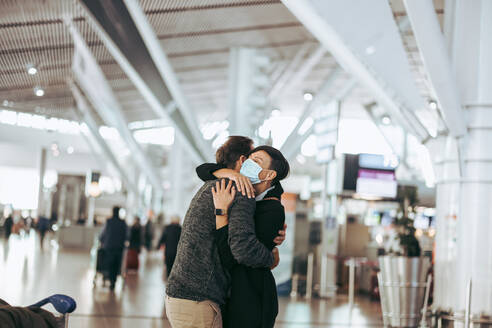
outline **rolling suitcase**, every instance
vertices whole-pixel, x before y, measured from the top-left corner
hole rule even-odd
[[[128,249],[126,256],[126,270],[138,270],[139,266],[139,254],[138,250],[134,249]]]
[[[103,273],[104,273],[105,269],[105,256],[104,258],[105,253],[104,249],[100,248],[97,250],[96,261],[96,272]]]

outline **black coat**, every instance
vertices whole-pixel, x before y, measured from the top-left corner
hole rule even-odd
[[[140,251],[140,249],[142,245],[142,226],[140,225],[134,225],[130,227],[129,236],[129,246],[127,246],[131,249],[134,249],[138,251]]]
[[[127,236],[127,224],[122,220],[118,218],[111,218],[107,220],[99,239],[101,240],[102,248],[107,249],[116,249],[121,250],[124,248],[124,244]]]
[[[222,264],[231,274],[231,283],[230,296],[224,309],[223,314],[224,326],[230,328],[273,328],[278,312],[278,300],[275,280],[270,269],[265,268],[261,269],[247,267],[236,262],[230,250],[228,242],[228,230],[226,226],[216,231],[216,241]],[[271,250],[275,247],[273,240],[278,235],[278,231],[283,229],[285,218],[285,211],[279,199],[284,191],[279,183],[266,195],[265,200],[257,201],[254,219],[256,233],[258,240]],[[197,168],[197,172],[200,178],[205,179],[215,178],[211,173],[222,167],[216,164],[205,164]],[[268,199],[274,197],[278,199]]]
[[[158,246],[165,245],[165,253],[166,257],[175,257],[177,252],[177,248],[181,234],[182,227],[178,224],[168,224],[164,229],[161,236],[159,241]]]

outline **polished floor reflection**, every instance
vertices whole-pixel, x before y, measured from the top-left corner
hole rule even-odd
[[[44,252],[40,250],[34,233],[21,237],[13,234],[8,243],[2,238],[0,242],[0,297],[13,305],[29,305],[51,294],[60,293],[69,295],[76,299],[78,306],[76,311],[70,318],[70,327],[98,328],[103,327],[128,327],[151,328],[171,327],[165,318],[164,303],[165,284],[162,278],[163,268],[161,256],[158,252],[147,254],[142,252],[140,271],[129,275],[124,283],[120,279],[114,293],[99,282],[93,287],[94,273],[91,254],[86,251],[59,249],[55,241],[46,240]],[[344,296],[329,300],[313,300],[307,303],[304,299],[294,300],[287,298],[280,298],[280,310],[276,327],[289,328],[322,327],[377,327],[382,326],[380,306],[363,298],[358,299],[356,304],[352,309],[348,305]]]

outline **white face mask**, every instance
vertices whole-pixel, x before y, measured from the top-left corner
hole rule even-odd
[[[241,174],[249,178],[252,184],[256,184],[261,183],[261,179],[259,177],[259,173],[264,169],[260,166],[254,161],[250,159],[248,159],[242,164],[241,168],[240,173]]]

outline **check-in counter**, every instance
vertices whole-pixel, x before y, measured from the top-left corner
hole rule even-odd
[[[58,234],[58,242],[61,247],[68,248],[74,248],[81,249],[90,250],[94,244],[95,239],[97,239],[102,229],[101,226],[92,227],[79,225],[75,225],[71,226],[60,227]]]

